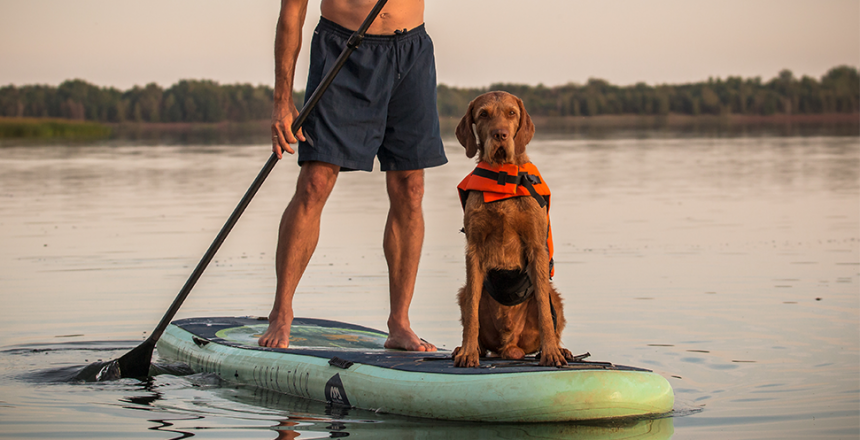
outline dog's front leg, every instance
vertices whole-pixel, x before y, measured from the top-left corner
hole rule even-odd
[[[467,279],[466,286],[461,290],[459,299],[461,311],[461,317],[463,328],[463,339],[461,347],[455,349],[453,355],[455,367],[478,367],[481,351],[479,343],[480,322],[479,317],[479,305],[482,293],[484,279],[485,275],[477,254],[470,245],[467,254]]]
[[[548,277],[549,258],[547,248],[540,246],[530,249],[531,259],[534,263],[529,265],[529,274],[535,285],[535,298],[538,308],[538,317],[541,342],[541,352],[540,365],[551,366],[559,366],[568,365],[565,356],[565,351],[561,347],[560,340],[554,326],[552,317],[550,292],[552,288]]]
[[[550,303],[550,288],[548,280],[544,283],[538,283],[535,294],[539,312],[539,321],[541,340],[541,352],[540,365],[553,366],[562,366],[567,364],[565,356],[565,351],[561,347],[560,341],[554,327]],[[545,287],[541,287],[540,284],[545,284]]]

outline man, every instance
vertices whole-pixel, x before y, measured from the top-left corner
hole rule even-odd
[[[425,168],[447,163],[440,138],[435,93],[435,62],[432,42],[423,27],[424,0],[390,0],[369,29],[365,39],[349,59],[295,137],[289,128],[298,114],[292,96],[296,60],[301,46],[301,33],[307,9],[307,0],[282,0],[275,45],[276,77],[272,123],[273,151],[281,159],[283,151],[294,154],[291,144],[298,143],[300,170],[295,193],[281,219],[276,257],[277,287],[268,329],[259,339],[260,346],[287,348],[293,314],[292,301],[296,288],[317,244],[322,210],[341,170],[371,170],[376,156],[385,175],[390,206],[382,244],[389,269],[390,310],[386,347],[416,351],[435,351],[436,347],[419,338],[411,328],[408,313],[413,294],[424,233],[422,204]],[[311,94],[345,46],[351,34],[360,26],[375,4],[375,0],[321,0],[321,21],[315,30],[311,48],[311,64],[306,91]]]

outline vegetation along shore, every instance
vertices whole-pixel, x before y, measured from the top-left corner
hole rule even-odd
[[[710,126],[735,126],[835,124],[855,135],[860,121],[860,75],[855,67],[837,66],[818,79],[807,76],[797,78],[787,69],[771,79],[730,77],[677,85],[648,85],[643,83],[619,87],[599,79],[591,79],[585,84],[571,84],[549,87],[541,85],[495,84],[485,88],[458,88],[440,84],[437,89],[438,107],[444,129],[460,116],[472,98],[488,90],[505,90],[521,97],[538,125],[551,130],[570,131],[613,128],[650,129]],[[241,138],[268,136],[267,121],[271,114],[272,88],[264,85],[234,84],[222,85],[210,80],[182,80],[166,89],[154,83],[124,91],[111,87],[100,87],[76,78],[58,85],[8,85],[0,88],[0,138],[84,138],[103,137],[142,138],[188,134],[217,138],[226,135]],[[296,101],[303,102],[304,92],[297,92]]]

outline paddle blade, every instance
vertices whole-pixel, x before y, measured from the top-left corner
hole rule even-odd
[[[120,371],[117,360],[106,361],[108,362],[101,361],[90,364],[86,366],[71,379],[73,382],[98,382],[110,380],[115,380],[120,378]]]
[[[96,362],[88,365],[75,375],[73,381],[97,382],[121,379],[122,378],[145,378],[149,376],[152,355],[156,342],[148,338],[147,340],[118,359],[104,362],[105,361]]]
[[[152,354],[157,342],[149,338],[140,345],[116,360],[119,370],[119,377],[124,378],[145,378],[149,376]]]

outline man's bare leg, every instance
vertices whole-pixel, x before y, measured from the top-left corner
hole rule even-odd
[[[409,171],[390,171],[385,174],[390,203],[390,208],[386,225],[383,246],[389,269],[390,311],[388,322],[389,335],[384,347],[414,351],[437,351],[434,345],[420,339],[411,328],[408,313],[413,295],[424,235],[424,221],[422,207],[424,184],[424,170],[413,170]]]
[[[280,225],[276,257],[277,283],[273,308],[269,316],[269,328],[258,340],[259,346],[283,348],[288,348],[293,311],[292,301],[298,284],[306,268],[318,242],[320,227],[320,218],[324,205],[334,186],[339,172],[339,166],[318,162],[307,162],[302,167],[297,182],[296,191],[290,203],[283,213]]]

